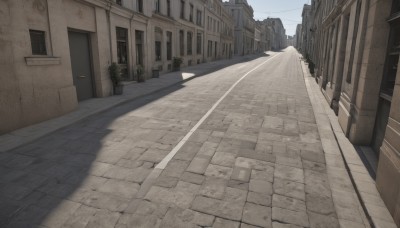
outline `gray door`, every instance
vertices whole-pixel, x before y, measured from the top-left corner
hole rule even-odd
[[[86,100],[93,97],[93,87],[91,67],[91,58],[90,54],[88,34],[84,33],[74,32],[68,31],[70,51],[72,69],[73,79],[74,84],[76,88],[77,92],[78,101]]]

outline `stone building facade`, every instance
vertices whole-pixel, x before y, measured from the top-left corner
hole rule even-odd
[[[312,44],[310,31],[311,27],[312,20],[311,19],[311,6],[306,4],[305,4],[303,8],[302,15],[303,20],[302,22],[300,40],[301,38],[301,44],[299,47],[301,52],[304,56],[309,55]]]
[[[271,44],[270,42],[271,48],[271,50],[279,50],[287,47],[287,40],[286,31],[280,18],[268,18],[264,20],[264,22],[267,26],[271,28],[269,31],[273,33],[270,36]]]
[[[329,1],[313,0],[310,11],[311,17],[303,17],[303,35],[305,24],[310,24],[311,40],[303,38],[302,48],[308,41],[312,48],[307,50],[316,66],[315,76],[326,99],[337,114],[340,125],[350,141],[356,145],[363,145],[372,148],[365,153],[379,158],[376,174],[376,184],[381,195],[398,226],[400,226],[400,88],[400,71],[398,67],[400,51],[400,0],[341,0]]]
[[[255,26],[254,13],[253,9],[247,2],[247,0],[229,0],[229,2],[224,2],[224,6],[229,10],[230,10],[234,18],[235,23],[234,32],[235,43],[234,44],[234,55],[245,55],[250,54],[254,52],[254,45],[255,37],[254,39],[255,31]]]
[[[298,24],[296,27],[296,45],[295,47],[299,50],[300,50],[302,43],[303,39],[302,38],[302,24]]]
[[[234,18],[224,6],[221,0],[207,0],[205,7],[205,18],[206,22],[205,31],[206,37],[204,45],[206,53],[205,54],[205,61],[210,61],[223,58],[230,58],[233,50],[234,39],[233,36]]]
[[[68,113],[76,109],[80,101],[96,97],[105,97],[114,94],[107,67],[114,61],[121,67],[121,73],[125,81],[137,80],[136,70],[139,65],[143,67],[147,78],[152,77],[152,70],[159,70],[162,74],[171,71],[173,57],[183,57],[183,67],[223,58],[230,58],[234,48],[234,40],[233,36],[234,20],[230,12],[224,9],[222,0],[61,0],[15,0],[11,1],[0,1],[0,60],[0,82],[0,120],[0,135],[5,133]],[[213,26],[211,31],[207,26],[207,17],[213,17]],[[212,41],[212,56],[207,55],[207,46]]]

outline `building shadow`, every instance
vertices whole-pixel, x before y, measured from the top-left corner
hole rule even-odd
[[[69,219],[74,219],[89,222],[90,218],[100,219],[106,219],[124,211],[133,197],[129,191],[121,190],[121,188],[130,188],[133,192],[142,183],[143,179],[134,180],[124,176],[144,171],[146,175],[155,166],[150,162],[140,161],[131,150],[139,150],[152,147],[151,141],[143,140],[147,137],[154,139],[165,137],[168,133],[167,129],[172,127],[184,135],[190,130],[191,126],[179,121],[164,124],[160,121],[148,124],[146,130],[139,127],[148,119],[145,111],[135,116],[128,115],[133,111],[138,110],[168,95],[185,88],[184,81],[165,89],[128,102],[59,130],[34,142],[7,152],[0,153],[0,227],[34,227],[43,226],[48,227],[57,226]],[[242,63],[269,56],[268,54],[262,53],[232,60],[232,64],[222,64],[213,69],[213,72]],[[127,129],[141,128],[143,132],[117,131],[121,127]],[[168,150],[172,145],[163,148],[157,144],[154,151]],[[156,135],[151,131],[152,127],[160,132],[165,134]],[[184,72],[192,72],[189,66]],[[98,215],[99,211],[105,212]],[[119,186],[123,181],[124,185]]]

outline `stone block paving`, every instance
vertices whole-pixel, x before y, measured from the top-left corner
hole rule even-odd
[[[207,167],[214,154],[209,153],[210,148],[216,148],[222,139],[224,132],[213,132],[214,139],[205,144],[202,140],[205,136],[201,131],[195,133],[192,141],[185,144],[180,154],[169,164],[146,197],[157,196],[153,202],[146,199],[136,199],[143,183],[157,165],[176,145],[208,110],[244,72],[266,59],[260,58],[250,62],[237,64],[185,83],[168,88],[162,91],[111,109],[55,132],[28,145],[6,152],[0,152],[0,227],[125,227],[156,227],[162,217],[171,218],[183,212],[179,210],[171,211],[169,201],[174,201],[182,209],[189,209],[193,199],[191,195],[201,189],[197,186],[202,183],[212,183],[213,188],[201,188],[204,194],[217,195],[216,190],[220,185],[220,180],[212,177],[225,177],[223,185],[227,185],[231,171],[229,167],[218,166],[214,169]],[[203,170],[199,170],[194,158],[199,150],[203,153],[197,156],[207,161]],[[198,213],[195,220],[204,222],[210,216]],[[213,160],[217,164],[222,162],[226,165],[220,155]],[[186,171],[191,164],[197,172]],[[239,71],[235,66],[243,66]],[[221,193],[225,194],[225,187]]]
[[[190,89],[182,88],[178,91],[171,91],[162,99],[133,102],[72,126],[11,153],[0,154],[0,206],[0,224],[9,227],[29,227],[33,225],[45,227],[207,227],[325,228],[340,228],[337,207],[332,195],[343,193],[331,190],[323,148],[312,108],[296,53],[292,50],[288,50],[251,74],[234,89],[185,143],[142,197],[136,195],[155,167],[175,146],[232,84],[261,61],[247,62],[247,68],[228,68],[218,77],[205,77],[194,80]],[[356,227],[365,227],[361,215],[349,210],[347,220],[341,220],[341,224],[352,224]],[[352,188],[351,183],[343,183],[343,189]],[[342,201],[343,207],[353,202]],[[132,106],[141,106],[133,111]]]
[[[244,227],[299,228],[303,227],[320,228],[340,227],[338,214],[335,208],[327,172],[325,156],[310,101],[304,83],[300,67],[292,53],[286,53],[281,57],[273,60],[262,69],[256,71],[238,85],[226,98],[188,141],[189,146],[179,151],[161,174],[156,183],[143,199],[160,206],[166,204],[169,208],[165,215],[157,218],[159,227]],[[365,227],[360,214],[351,214],[346,224],[352,224],[356,227]],[[172,186],[159,185],[166,177],[175,178]],[[187,153],[192,155],[189,164],[185,158]],[[153,216],[154,212],[146,215]],[[200,215],[203,219],[199,220]]]

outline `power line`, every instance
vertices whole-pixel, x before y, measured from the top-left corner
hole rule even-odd
[[[273,12],[266,11],[264,12],[259,11],[255,11],[255,12],[267,14],[272,14],[281,13],[294,11],[304,8],[302,7],[298,8],[286,10]]]

